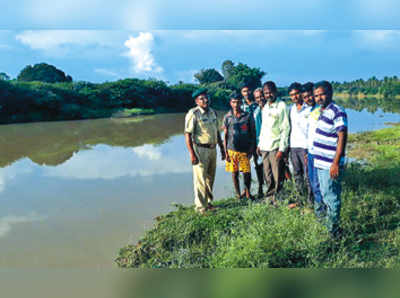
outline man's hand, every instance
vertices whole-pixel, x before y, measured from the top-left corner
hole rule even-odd
[[[256,150],[257,155],[260,156],[261,156],[261,151],[259,147],[257,147]]]
[[[225,152],[226,160],[227,162],[231,162],[231,159],[228,153],[229,152]]]
[[[192,165],[196,165],[200,162],[199,161],[196,155],[194,154],[192,154],[191,157],[191,161]]]
[[[278,162],[281,158],[282,160],[283,154],[283,152],[279,151],[277,152],[275,157]]]
[[[330,176],[332,179],[336,179],[339,175],[339,165],[335,163],[334,162],[331,166],[330,171]]]
[[[308,156],[307,152],[304,156],[305,165],[308,172]]]
[[[221,160],[225,160],[226,159],[226,155],[224,150],[222,148],[220,152],[221,152]]]

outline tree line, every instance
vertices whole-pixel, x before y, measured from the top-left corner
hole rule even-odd
[[[133,78],[119,80],[114,82],[94,83],[73,80],[73,78],[54,66],[44,63],[26,66],[19,74],[16,79],[12,79],[5,72],[0,72],[0,123],[8,123],[57,120],[69,120],[108,117],[121,110],[134,108],[145,109],[153,109],[156,113],[169,112],[181,112],[186,111],[194,105],[191,95],[193,91],[201,86],[208,88],[213,107],[217,109],[225,109],[229,107],[229,94],[243,83],[254,89],[262,85],[262,80],[266,73],[259,68],[249,66],[245,64],[227,60],[222,63],[220,71],[213,68],[203,69],[194,75],[197,84],[180,82],[176,84],[170,85],[163,81],[155,79],[144,80]],[[354,94],[363,93],[369,95],[382,94],[387,97],[400,94],[400,80],[395,76],[379,80],[374,77],[366,81],[362,80],[341,83],[332,82],[336,92]],[[279,88],[280,95],[286,96],[286,88]]]
[[[398,77],[394,76],[391,77],[385,76],[381,81],[374,76],[366,80],[360,79],[348,82],[342,82],[344,83],[336,82],[332,82],[332,85],[335,91],[339,93],[346,93],[350,95],[355,95],[360,94],[367,95],[380,95],[384,97],[388,97],[395,96],[400,94],[400,81]]]

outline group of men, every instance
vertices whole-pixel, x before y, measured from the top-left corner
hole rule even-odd
[[[201,88],[192,93],[197,106],[188,112],[185,119],[185,138],[193,167],[195,202],[196,211],[202,214],[214,209],[212,192],[216,167],[216,146],[219,146],[222,160],[226,160],[226,171],[231,172],[236,198],[254,200],[251,191],[251,159],[253,161],[258,183],[258,198],[265,198],[264,202],[276,206],[284,200],[280,195],[284,180],[290,175],[284,175],[289,163],[298,194],[289,204],[289,208],[308,205],[313,206],[316,214],[325,224],[333,237],[337,237],[342,232],[339,226],[341,202],[341,180],[343,175],[345,150],[347,137],[347,116],[344,110],[333,101],[333,92],[331,84],[326,81],[302,84],[296,82],[289,85],[288,92],[293,104],[289,106],[278,97],[278,91],[274,82],[268,81],[252,92],[249,85],[244,83],[239,87],[240,93],[235,91],[230,96],[231,110],[224,116],[222,126],[224,133],[224,141],[220,135],[217,114],[210,106],[210,101],[206,89]],[[240,191],[239,172],[243,173],[244,191]],[[266,193],[262,192],[264,181],[267,186]]]

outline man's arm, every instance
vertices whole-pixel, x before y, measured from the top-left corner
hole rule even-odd
[[[249,156],[253,155],[256,151],[256,130],[255,121],[252,114],[249,118],[250,134],[250,149],[248,153]]]
[[[289,115],[286,106],[287,105],[283,103],[280,118],[280,139],[279,150],[276,155],[276,159],[278,160],[282,158],[284,153],[288,147],[289,138],[290,130],[290,124]]]
[[[217,131],[217,139],[219,147],[220,147],[221,157],[222,160],[225,160],[226,156],[226,152],[224,144],[222,141],[222,139],[220,135],[220,133],[221,132]]]
[[[335,156],[332,165],[330,169],[330,175],[332,179],[336,179],[339,175],[339,165],[341,157],[344,155],[346,143],[347,143],[347,129],[341,131],[337,133],[338,135],[338,143]]]
[[[188,149],[190,156],[192,165],[194,165],[198,164],[199,161],[194,151],[193,146],[192,134],[190,133],[185,133],[185,139],[186,145]]]
[[[228,129],[225,125],[224,128],[224,147],[226,159],[227,162],[230,162],[230,158],[228,152],[227,146],[228,134]]]

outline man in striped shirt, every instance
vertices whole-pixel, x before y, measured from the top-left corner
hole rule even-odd
[[[326,81],[322,81],[315,84],[314,89],[314,96],[317,103],[321,106],[320,115],[316,127],[314,142],[314,165],[317,169],[317,173],[323,202],[326,206],[327,214],[326,223],[331,236],[335,237],[339,237],[341,232],[339,227],[341,203],[341,184],[344,168],[344,160],[348,126],[347,121],[347,115],[342,107],[338,106],[332,99],[333,93],[332,87],[330,83]]]

